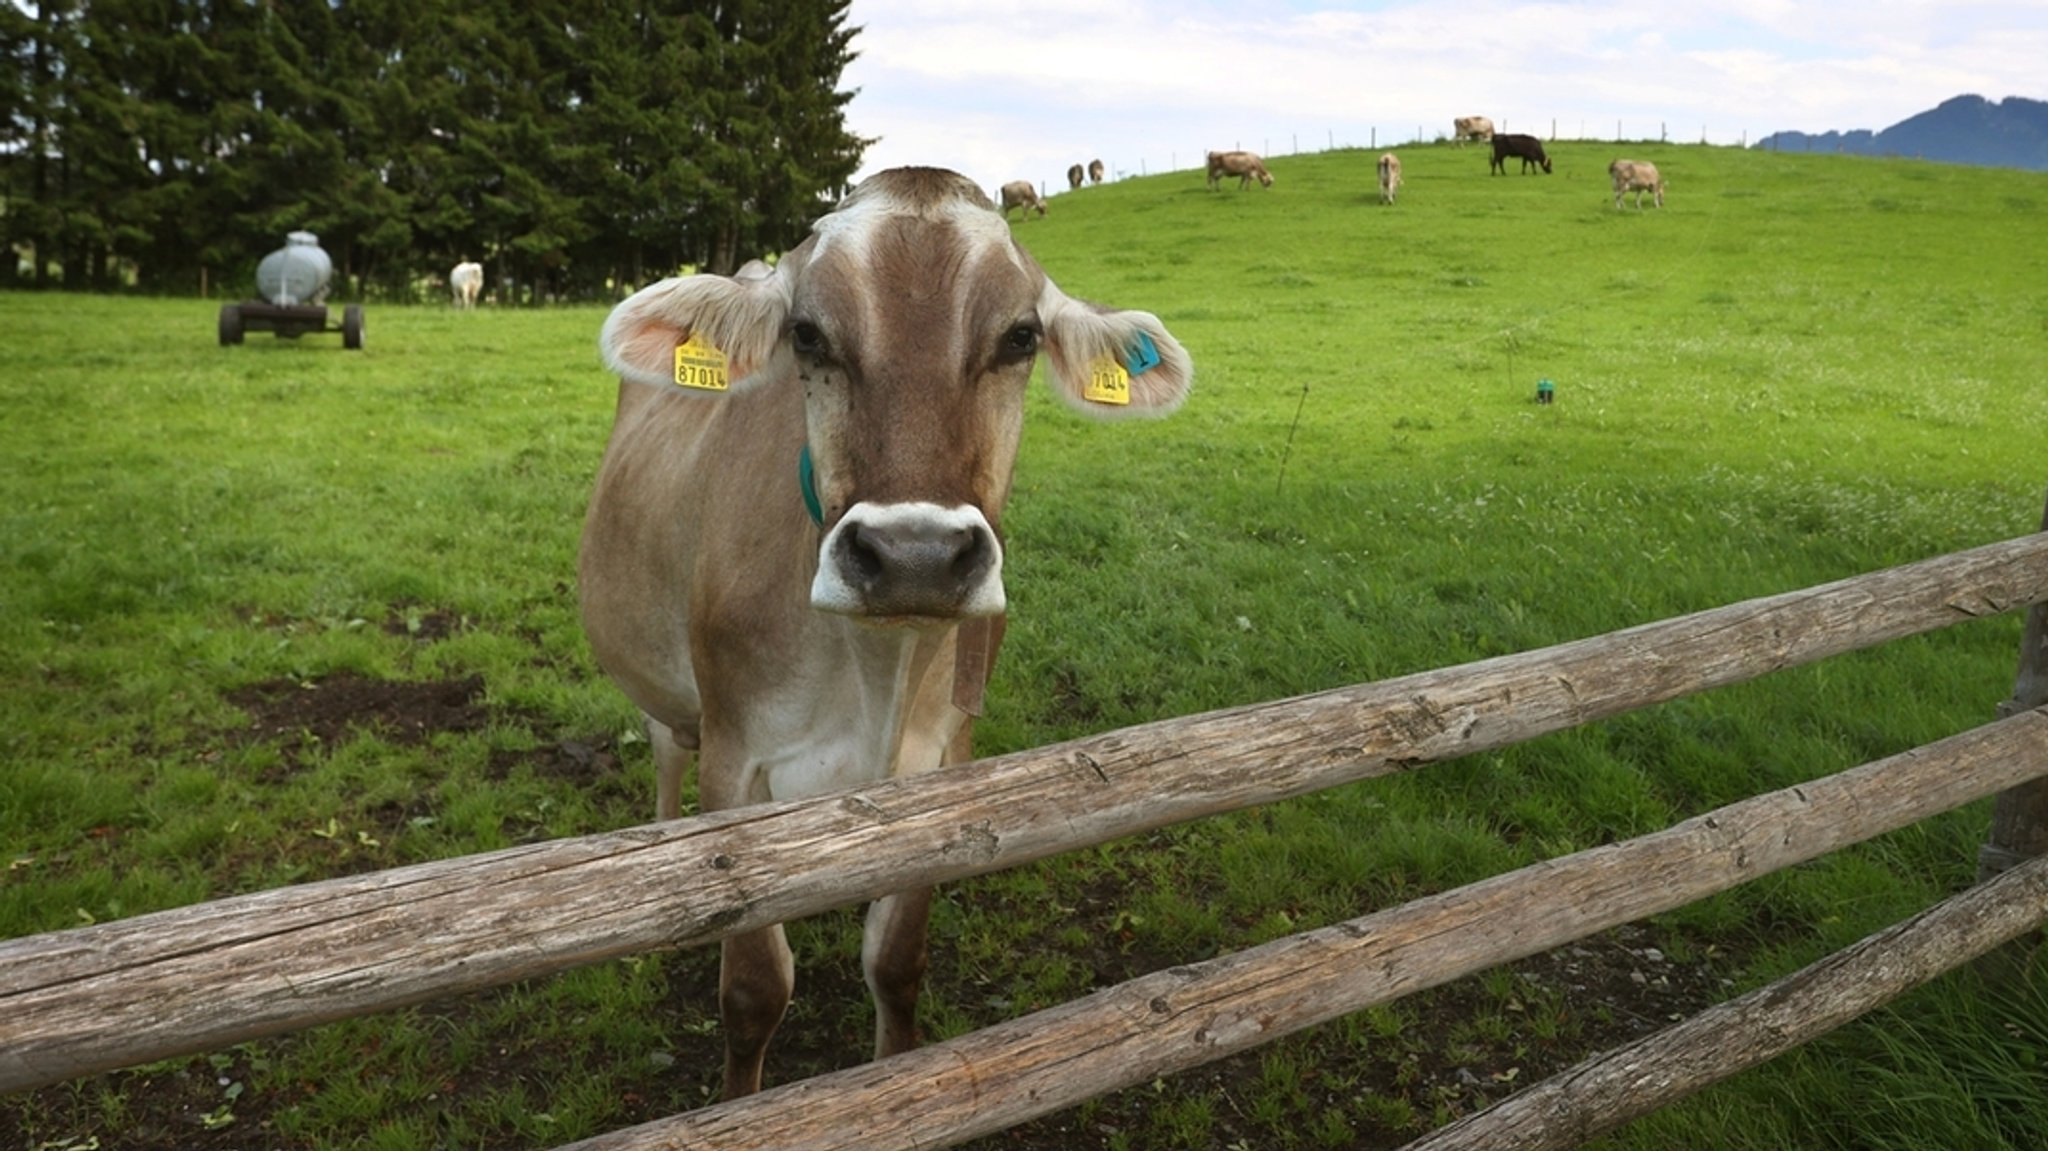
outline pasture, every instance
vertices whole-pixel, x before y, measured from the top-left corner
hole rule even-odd
[[[977,742],[984,753],[1525,650],[2031,532],[2048,486],[2048,255],[2023,242],[2048,202],[2045,177],[1920,163],[1562,141],[1553,176],[1487,176],[1483,149],[1406,148],[1400,203],[1379,205],[1370,152],[1269,157],[1274,187],[1209,191],[1196,170],[1065,192],[1014,231],[1070,294],[1158,312],[1196,359],[1195,397],[1165,423],[1097,427],[1036,396],[1007,522],[1013,618]],[[592,665],[575,616],[574,543],[615,394],[593,351],[602,310],[369,309],[367,351],[343,355],[334,339],[214,346],[212,301],[0,295],[0,852],[0,938],[272,887],[644,822],[654,780],[632,711]],[[1615,839],[1972,727],[2010,693],[2020,620],[2005,615],[1443,766],[1160,832],[940,890],[924,1026],[957,1035],[1115,983]],[[1987,816],[1981,804],[1627,929],[1024,1126],[988,1148],[1394,1147],[1587,1054],[1788,972],[1970,883]],[[707,1102],[719,1079],[714,950],[648,956],[0,1099],[0,1141],[26,1147],[545,1148]],[[1812,1046],[1608,1138],[1611,1148],[2033,1148],[2048,1143],[2048,972],[2037,957],[2013,979],[1957,974]],[[799,995],[768,1059],[773,1083],[861,1061],[871,1028],[851,911],[793,925]],[[1656,162],[1670,184],[1666,209],[1614,210],[1605,167],[1617,154]]]

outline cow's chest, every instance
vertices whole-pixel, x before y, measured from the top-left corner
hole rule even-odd
[[[746,792],[759,800],[798,799],[936,767],[961,718],[946,705],[951,681],[935,674],[937,650],[929,639],[904,638],[890,642],[864,637],[790,671],[750,706],[741,723]]]

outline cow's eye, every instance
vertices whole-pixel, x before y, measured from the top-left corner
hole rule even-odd
[[[1041,335],[1037,328],[1028,324],[1019,324],[1008,331],[1003,337],[1000,351],[1005,358],[1022,359],[1035,355],[1038,350]]]
[[[806,357],[819,357],[825,352],[826,346],[824,335],[817,325],[808,321],[798,321],[791,327],[791,344],[795,352]]]

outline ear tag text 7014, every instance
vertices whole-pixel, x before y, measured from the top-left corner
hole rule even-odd
[[[726,356],[699,331],[691,333],[688,339],[674,348],[674,382],[679,386],[703,390],[722,391],[729,389],[729,378]]]
[[[1130,379],[1158,365],[1161,361],[1156,346],[1148,334],[1139,332],[1135,343],[1127,350],[1125,360],[1121,362],[1108,355],[1100,356],[1090,364],[1090,378],[1083,391],[1084,400],[1110,405],[1123,406],[1130,404]]]

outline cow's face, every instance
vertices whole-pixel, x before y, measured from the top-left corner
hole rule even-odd
[[[945,620],[1000,613],[1005,607],[999,525],[1021,436],[1025,389],[1038,354],[1047,353],[1053,386],[1072,404],[1093,415],[1164,414],[1180,404],[1192,379],[1187,355],[1153,315],[1096,309],[1065,296],[1014,242],[994,205],[970,182],[947,171],[899,168],[868,180],[771,271],[757,264],[733,279],[699,276],[655,285],[620,305],[605,327],[604,351],[620,374],[665,387],[676,347],[696,331],[726,353],[736,389],[798,387],[804,394],[804,443],[787,446],[791,457],[807,449],[822,534],[811,600],[821,610],[890,622]],[[780,476],[763,488],[788,491]]]

